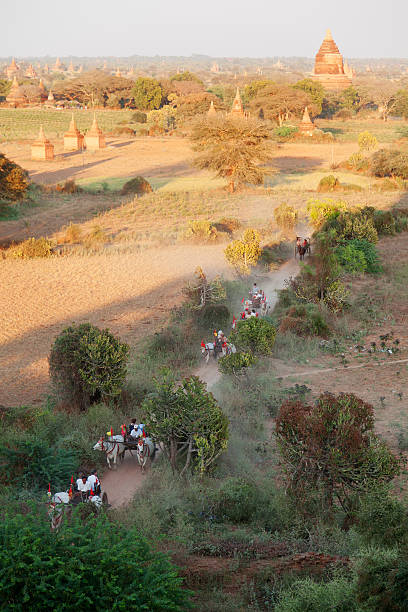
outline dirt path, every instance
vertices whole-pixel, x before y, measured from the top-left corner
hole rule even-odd
[[[123,464],[119,466],[117,470],[107,470],[101,478],[102,490],[106,492],[108,496],[108,501],[113,508],[117,508],[130,502],[134,496],[137,490],[141,488],[148,475],[149,466],[144,474],[142,473],[135,454],[126,453]]]
[[[263,289],[270,305],[272,311],[278,299],[278,291],[284,288],[286,279],[297,274],[299,267],[298,261],[294,259],[290,259],[277,270],[271,272],[266,276],[264,275],[256,277],[260,282],[257,281],[258,285]],[[211,360],[208,364],[204,364],[197,370],[196,375],[207,384],[208,391],[216,384],[221,376],[215,361]]]

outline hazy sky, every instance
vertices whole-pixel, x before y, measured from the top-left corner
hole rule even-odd
[[[0,20],[3,26],[0,41],[0,56],[116,56],[143,55],[189,55],[196,53],[223,57],[314,56],[327,28],[331,28],[335,39],[345,57],[408,57],[407,27],[408,17],[408,0],[308,0],[64,0],[0,0]]]

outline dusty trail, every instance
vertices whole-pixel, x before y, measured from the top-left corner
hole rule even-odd
[[[109,502],[112,507],[117,508],[130,502],[136,493],[142,486],[148,476],[149,469],[143,474],[138,465],[136,456],[126,453],[125,459],[122,465],[120,465],[116,471],[112,470],[107,470],[101,478],[102,487],[107,493]],[[298,262],[293,259],[285,263],[277,270],[270,273],[266,276],[259,276],[260,284],[268,298],[272,309],[275,305],[278,297],[277,291],[283,288],[285,280],[291,276],[296,274],[298,270]],[[217,366],[215,362],[210,362],[208,365],[204,364],[196,373],[207,385],[210,390],[216,383],[220,376]]]
[[[297,274],[299,269],[299,265],[297,259],[290,259],[277,270],[270,272],[267,276],[263,275],[255,277],[261,281],[257,284],[264,290],[270,305],[272,311],[278,299],[278,291],[285,287],[285,282],[288,278]],[[216,384],[221,376],[215,361],[211,360],[208,364],[204,364],[197,370],[196,375],[207,384],[209,390]]]

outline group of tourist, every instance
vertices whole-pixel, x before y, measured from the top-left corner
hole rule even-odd
[[[88,498],[89,496],[98,495],[100,496],[101,492],[101,487],[99,479],[97,475],[97,470],[93,469],[88,477],[85,473],[81,474],[76,481],[76,485],[74,493],[73,492],[74,497],[81,497],[83,500]]]

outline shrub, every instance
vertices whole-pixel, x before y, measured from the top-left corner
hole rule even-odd
[[[65,235],[63,241],[66,243],[77,243],[81,241],[82,237],[82,230],[80,226],[81,225],[70,223],[67,227],[65,231]]]
[[[381,149],[373,154],[370,159],[371,172],[374,176],[381,177],[399,177],[403,179],[408,179],[408,154],[397,150]]]
[[[151,193],[153,190],[149,182],[141,176],[138,176],[132,179],[131,179],[124,184],[121,190],[121,195],[136,194],[138,197],[147,193]]]
[[[294,207],[289,205],[284,202],[274,209],[274,217],[278,227],[284,230],[293,230],[298,218],[298,214]]]
[[[353,118],[353,113],[351,110],[343,108],[344,109],[339,110],[334,116],[335,119],[339,119],[343,121],[345,121],[349,120]]]
[[[138,607],[147,610],[167,610],[180,611],[186,609],[187,601],[190,594],[182,589],[182,582],[166,555],[153,551],[134,527],[125,527],[114,521],[110,521],[103,515],[85,520],[76,510],[71,521],[65,521],[57,532],[51,530],[40,509],[32,509],[26,514],[5,513],[0,523],[0,564],[2,568],[0,580],[0,598],[4,610],[56,610],[66,612],[74,609],[81,610],[101,609],[101,610]],[[126,541],[126,555],[122,552]]]
[[[227,217],[223,217],[220,221],[214,224],[217,230],[218,231],[227,233],[231,234],[241,228],[241,223],[239,219]]]
[[[359,171],[363,171],[368,169],[369,167],[369,161],[365,158],[361,152],[356,152],[351,155],[348,160],[347,163],[349,167],[358,172]]]
[[[378,144],[378,141],[376,137],[369,132],[368,131],[364,131],[359,134],[358,139],[358,143],[360,150],[365,151],[369,151],[373,149],[375,149]]]
[[[225,304],[207,304],[200,312],[200,319],[204,326],[211,329],[218,329],[223,328],[227,326],[231,319],[231,312]]]
[[[279,127],[274,128],[273,132],[273,136],[275,136],[278,140],[282,141],[289,140],[298,132],[298,128],[299,127],[295,126],[284,125]]]
[[[232,354],[225,356],[219,359],[218,364],[219,369],[221,373],[226,374],[236,374],[240,372],[245,368],[247,368],[254,364],[256,360],[255,356],[250,352],[237,352]]]
[[[218,491],[217,499],[215,509],[216,514],[235,524],[238,523],[249,523],[257,510],[257,487],[252,483],[240,478],[230,478],[223,482]]]
[[[329,175],[322,178],[319,182],[317,189],[317,191],[323,193],[337,191],[341,188],[340,181],[333,175]]]
[[[337,241],[340,242],[350,241],[355,239],[368,241],[375,244],[378,240],[378,234],[374,224],[373,215],[365,209],[361,210],[343,212],[336,217],[329,218],[325,227],[324,228],[325,230],[334,229],[337,234]]]
[[[253,229],[247,229],[244,233],[242,240],[237,240],[228,245],[224,252],[228,263],[234,267],[238,273],[245,275],[249,274],[252,267],[256,265],[262,252],[259,233]]]
[[[335,313],[339,313],[343,311],[349,304],[348,300],[350,293],[343,284],[340,280],[336,280],[328,286],[324,296],[324,302],[329,309],[330,310]]]
[[[280,323],[279,332],[284,333],[290,331],[300,336],[309,335],[315,335],[323,337],[327,337],[330,333],[330,329],[322,315],[314,304],[304,305],[298,305],[291,306]]]
[[[37,239],[33,238],[30,238],[17,245],[12,245],[6,252],[6,257],[27,259],[41,257],[47,257],[51,255],[52,251],[52,243],[47,239],[42,237]]]
[[[0,200],[11,200],[13,201],[21,199],[27,191],[29,184],[28,173],[17,164],[7,158],[4,154],[0,153]]]
[[[360,556],[356,563],[355,568],[357,574],[356,595],[357,600],[364,610],[375,612],[405,612],[408,608],[408,568],[407,553],[400,555],[396,549],[382,549],[370,548]]]
[[[375,210],[373,218],[374,225],[379,235],[395,235],[396,231],[396,225],[394,217],[390,211]]]
[[[353,274],[363,274],[367,268],[367,262],[363,252],[354,244],[355,241],[351,241],[344,246],[339,246],[336,250],[336,255],[342,268],[348,273]]]
[[[102,245],[108,240],[105,230],[98,225],[95,225],[89,233],[84,237],[83,242],[87,248],[91,248],[95,246]]]
[[[190,222],[189,227],[185,235],[186,239],[195,241],[200,242],[202,241],[207,242],[215,241],[217,238],[217,230],[211,222],[207,220],[194,220]]]
[[[57,184],[55,188],[57,192],[72,194],[75,193],[79,193],[83,191],[75,182],[76,181],[72,179],[68,179],[70,180],[66,180],[63,184]]]
[[[320,200],[311,198],[307,201],[307,210],[312,224],[315,229],[319,229],[324,224],[326,220],[332,217],[337,217],[342,211],[346,210],[347,206],[345,202],[332,200],[333,199]]]
[[[387,547],[397,545],[408,536],[407,522],[408,516],[407,510],[401,502],[396,498],[391,496],[389,490],[382,488],[378,488],[368,493],[360,500],[360,504],[356,514],[356,529],[360,533],[367,544],[372,544]]]
[[[297,580],[287,590],[283,591],[279,602],[275,608],[275,612],[360,612],[360,609],[355,599],[354,586],[352,582],[345,577],[341,576],[327,582],[318,583],[309,578]]]
[[[118,136],[131,136],[131,137],[135,136],[135,130],[131,128],[128,126],[117,126],[112,130],[113,135]]]
[[[147,114],[143,112],[139,111],[137,111],[132,114],[131,120],[134,122],[143,124],[147,122]]]
[[[49,358],[50,375],[53,383],[61,394],[83,410],[97,401],[110,402],[115,401],[120,394],[126,377],[126,366],[129,348],[126,344],[122,343],[110,333],[108,329],[102,330],[88,323],[78,325],[65,328],[57,337],[52,346]]]
[[[236,328],[230,336],[231,340],[236,346],[240,350],[267,355],[271,354],[276,336],[276,328],[269,321],[264,318],[252,317],[246,320],[239,321]]]

